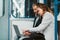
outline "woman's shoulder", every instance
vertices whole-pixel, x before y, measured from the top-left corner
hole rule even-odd
[[[46,12],[44,15],[44,17],[50,18],[54,18],[53,14],[49,12]]]
[[[43,15],[46,16],[53,16],[53,14],[49,12],[47,12]]]

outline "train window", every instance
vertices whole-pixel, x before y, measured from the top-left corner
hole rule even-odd
[[[29,0],[25,1],[25,17],[28,17],[33,18],[35,16],[33,11],[32,8],[32,4],[35,2],[37,2],[37,0]]]
[[[11,10],[12,14],[11,12],[11,17],[16,18],[24,17],[24,12],[25,4],[25,0],[11,0],[11,6],[12,4],[11,8],[12,12]]]
[[[46,0],[46,3],[45,3],[48,7],[52,9],[53,12],[54,10],[54,0]]]
[[[57,0],[59,1],[60,1],[60,0]]]
[[[60,5],[58,5],[58,10],[60,14]]]
[[[35,2],[37,2],[37,0],[13,0],[12,3],[12,9],[11,7],[12,10],[11,17],[18,18],[22,18],[20,17],[25,18],[33,18],[35,15],[32,9],[32,4]]]
[[[58,5],[58,21],[60,21],[60,5]]]

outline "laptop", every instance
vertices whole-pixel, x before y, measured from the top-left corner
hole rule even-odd
[[[17,25],[13,25],[15,31],[17,35],[18,39],[22,37],[22,35],[24,39],[25,38],[28,38],[30,36],[24,36],[25,35],[20,34],[19,30]]]
[[[19,38],[20,36],[21,38],[21,34],[20,33],[17,25],[13,25],[15,32]]]

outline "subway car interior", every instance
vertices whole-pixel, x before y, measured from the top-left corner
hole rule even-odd
[[[41,3],[45,4],[52,9],[52,10],[54,14],[55,20],[54,19],[55,23],[55,31],[54,29],[55,33],[54,35],[55,35],[54,39],[55,37],[55,40],[60,40],[60,0],[0,0],[0,40],[21,40],[24,38],[27,38],[21,34],[24,34],[22,33],[23,29],[27,29],[32,28],[35,15],[32,8],[33,3]],[[19,35],[21,36],[17,39],[17,36]]]

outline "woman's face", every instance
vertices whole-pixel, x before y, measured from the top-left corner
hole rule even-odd
[[[32,7],[35,14],[37,14],[37,6],[35,5]]]
[[[43,16],[44,10],[43,12],[43,8],[42,10],[39,6],[37,9],[39,15]]]

